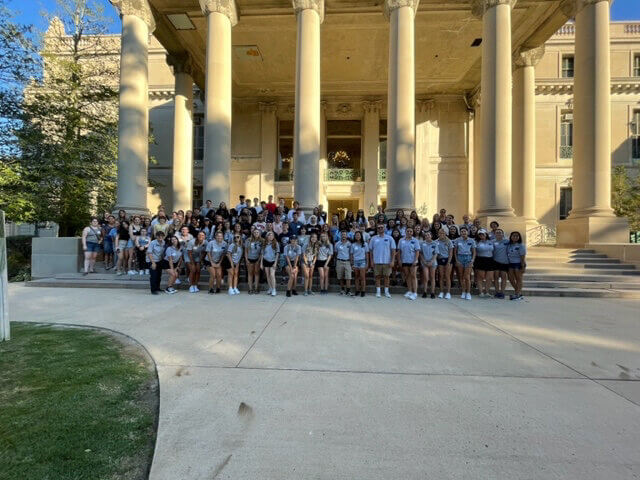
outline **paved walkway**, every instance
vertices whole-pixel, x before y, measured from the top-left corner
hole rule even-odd
[[[636,300],[533,298],[520,303],[486,300],[420,300],[329,297],[292,298],[242,295],[237,297],[181,294],[153,297],[142,291],[12,287],[9,292],[11,319],[94,325],[113,329],[132,336],[147,347],[157,363],[161,385],[160,422],[151,480],[415,479],[640,479],[640,302]]]

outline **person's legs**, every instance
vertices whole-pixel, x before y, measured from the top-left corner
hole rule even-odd
[[[486,277],[485,284],[485,292],[488,296],[490,294],[491,284],[492,286],[494,276],[494,272],[490,271],[486,271],[485,274],[485,279]]]
[[[293,289],[294,285],[293,273],[293,269],[287,265],[286,270],[288,276],[287,289],[288,293],[289,292]]]
[[[471,288],[471,274],[472,268],[470,265],[464,268],[464,276],[466,285],[465,285],[467,294],[470,294]]]
[[[508,277],[509,281],[516,292],[517,292],[517,281],[514,269],[510,268],[509,267],[508,273]]]
[[[254,291],[253,285],[254,277],[254,269],[256,264],[249,262],[247,262],[247,276],[248,288],[250,294]]]
[[[515,274],[517,286],[517,290],[516,294],[520,296],[521,294],[522,296],[523,282],[523,271],[521,270],[517,270],[514,272]]]
[[[409,270],[411,282],[411,290],[413,294],[417,294],[417,266],[411,266]]]
[[[128,249],[128,254],[127,252],[128,258],[128,271],[132,271],[133,269],[133,265],[135,257],[134,258],[135,250],[135,249],[136,248],[132,247]]]
[[[194,263],[194,268],[195,272],[194,277],[194,286],[196,286],[197,287],[199,283],[201,274],[201,266],[199,262],[195,262],[197,263]]]
[[[406,283],[407,287],[407,294],[412,292],[411,291],[411,290],[410,269],[411,268],[403,266],[402,269],[402,276]]]
[[[483,296],[485,291],[485,286],[486,272],[483,270],[475,269],[475,274],[476,284],[480,295]]]
[[[464,271],[464,267],[456,260],[455,270],[454,268],[451,269],[456,271],[458,282],[460,285],[462,292],[465,293],[465,289],[464,274],[463,276]],[[449,282],[453,284],[453,281]],[[452,278],[452,275],[449,276]]]
[[[84,273],[89,273],[90,264],[91,252],[87,250],[87,251],[84,252]]]
[[[214,288],[215,276],[215,270],[212,266],[208,266],[207,269],[209,273],[209,282],[208,287],[209,285],[209,290],[211,290]]]
[[[436,267],[432,266],[428,266],[428,276],[430,283],[430,290],[432,294],[435,294],[435,283]],[[426,281],[425,279],[425,283],[426,285]]]
[[[296,264],[291,270],[290,276],[294,277],[293,278],[292,281],[292,285],[291,287],[292,293],[297,294],[297,287],[297,280],[299,272],[299,268]]]

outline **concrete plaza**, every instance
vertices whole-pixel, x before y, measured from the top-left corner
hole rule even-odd
[[[250,479],[581,479],[606,480],[640,478],[640,304],[639,300],[564,298],[532,298],[522,302],[483,300],[421,300],[329,297],[208,296],[183,293],[154,297],[141,290],[38,288],[10,285],[9,296],[12,321],[53,322],[100,326],[130,335],[147,348],[157,364],[160,381],[160,423],[151,480]]]

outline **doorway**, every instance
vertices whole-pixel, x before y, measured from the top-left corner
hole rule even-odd
[[[355,215],[359,207],[359,201],[356,197],[356,199],[328,199],[328,206],[329,218],[334,214],[338,214],[341,221],[345,218],[347,211],[351,210]]]

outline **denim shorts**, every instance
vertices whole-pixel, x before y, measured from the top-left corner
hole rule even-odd
[[[86,252],[95,253],[99,251],[100,247],[101,246],[97,243],[93,242],[86,242],[86,248],[87,246]]]
[[[517,262],[519,263],[509,263],[509,269],[516,270],[521,270],[522,268],[522,267],[521,263]]]
[[[113,242],[112,238],[107,236],[104,240],[103,245],[103,249],[105,254],[110,254],[114,253]]]
[[[360,260],[354,260],[354,268],[360,268],[358,269],[365,268],[366,268],[367,261],[364,259]]]
[[[472,255],[468,254],[459,254],[457,257],[457,263],[464,267],[467,267],[472,266]]]
[[[128,249],[133,248],[134,246],[134,244],[133,239],[129,239],[127,242],[126,247]]]

